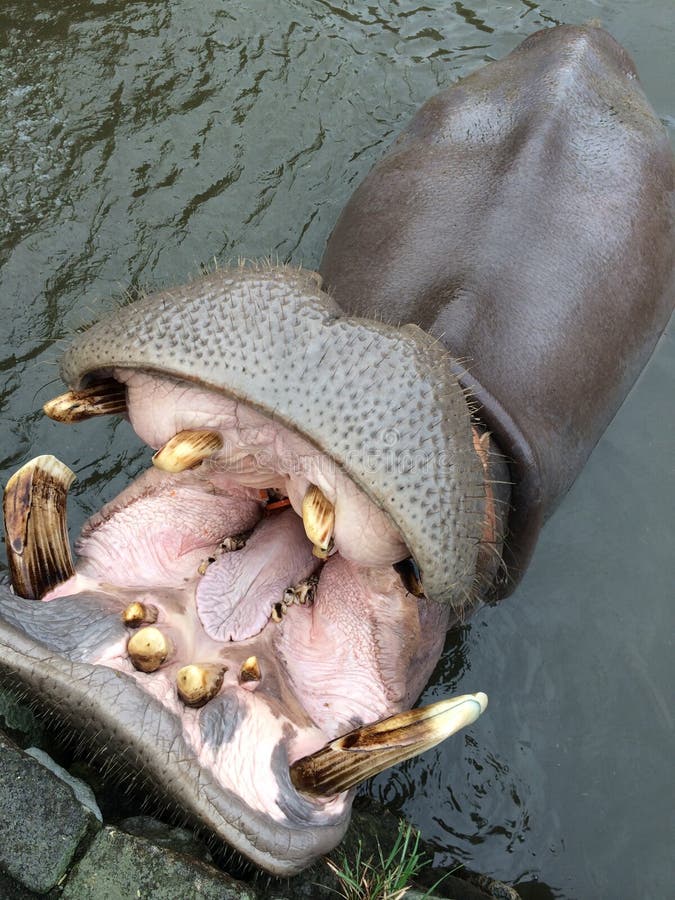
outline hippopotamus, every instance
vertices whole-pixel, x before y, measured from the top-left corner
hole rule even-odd
[[[71,556],[66,527],[66,496],[74,473],[51,455],[31,459],[8,482],[3,503],[12,588],[0,588],[0,665],[3,679],[79,734],[93,752],[103,751],[210,833],[271,874],[292,875],[341,841],[359,781],[442,740],[476,719],[488,703],[481,691],[413,708],[440,655],[446,631],[482,602],[505,596],[523,575],[541,527],[576,475],[648,358],[674,308],[673,158],[665,133],[639,86],[631,58],[608,34],[594,27],[558,27],[532,35],[506,58],[488,65],[427,102],[350,199],[330,238],[318,272],[265,264],[217,269],[181,287],[149,294],[105,317],[71,340],[59,370],[67,390],[44,406],[48,416],[65,423],[102,415],[122,415],[153,452],[152,466],[86,523]]]

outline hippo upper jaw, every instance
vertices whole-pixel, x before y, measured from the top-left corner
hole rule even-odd
[[[125,370],[146,372],[193,383],[211,392],[225,394],[299,434],[331,460],[393,521],[420,568],[427,597],[462,610],[471,596],[481,535],[485,492],[483,472],[472,443],[471,419],[465,393],[453,372],[445,348],[415,326],[393,327],[345,315],[321,289],[319,276],[299,270],[265,267],[256,269],[219,270],[177,290],[159,292],[121,309],[75,338],[61,360],[61,377],[73,390],[88,385],[94,374]]]
[[[439,347],[414,329],[391,329],[343,317],[308,273],[265,269],[221,271],[178,291],[153,295],[116,313],[77,338],[62,360],[62,375],[72,389],[87,388],[59,419],[104,411],[125,412],[136,431],[156,452],[153,467],[88,522],[78,542],[78,569],[55,578],[46,565],[36,591],[20,554],[30,513],[15,524],[16,512],[52,463],[38,463],[7,488],[5,507],[15,585],[48,602],[34,603],[6,594],[0,613],[3,670],[99,746],[115,749],[163,795],[261,867],[277,874],[294,874],[339,841],[348,822],[355,768],[365,777],[385,764],[354,764],[352,749],[392,763],[430,745],[475,718],[484,707],[483,694],[422,714],[407,714],[438,660],[453,606],[461,610],[471,596],[481,535],[484,487],[480,460],[474,449],[468,407]],[[132,648],[159,635],[163,650],[151,665]],[[183,688],[195,671],[211,685],[194,703]],[[419,566],[411,582],[400,562],[412,555]],[[141,608],[140,620],[131,623],[129,609]],[[69,558],[64,548],[42,556]]]

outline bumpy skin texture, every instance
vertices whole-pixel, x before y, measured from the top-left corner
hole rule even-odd
[[[421,570],[427,596],[461,609],[471,597],[481,528],[483,498],[482,471],[472,445],[468,406],[441,344],[416,328],[395,328],[345,316],[319,288],[317,279],[296,271],[263,267],[259,270],[222,270],[174,291],[155,293],[99,322],[73,341],[61,360],[61,375],[70,388],[82,387],[89,373],[115,368],[154,371],[196,383],[242,401],[303,435],[338,463],[398,527]]]
[[[480,414],[512,464],[513,503],[499,592],[507,593],[524,573],[541,526],[572,482],[646,362],[673,309],[675,240],[673,212],[673,155],[665,132],[642,92],[630,57],[606,32],[595,28],[565,26],[534,33],[505,59],[485,67],[428,101],[353,195],[332,233],[320,268],[326,287],[345,310],[391,322],[414,321],[444,342],[453,357],[464,361],[457,373],[481,403]]]

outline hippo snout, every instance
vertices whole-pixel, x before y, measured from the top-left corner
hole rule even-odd
[[[259,865],[281,874],[293,873],[336,844],[346,828],[355,784],[383,768],[422,751],[474,720],[488,702],[482,693],[411,709],[441,654],[445,631],[473,598],[476,565],[483,532],[484,474],[465,397],[440,344],[416,329],[399,329],[345,316],[309,273],[279,268],[220,270],[182,288],[151,295],[102,320],[74,340],[63,356],[61,373],[70,390],[46,405],[47,414],[64,423],[104,414],[123,415],[154,453],[151,467],[88,521],[77,539],[75,564],[66,537],[66,493],[74,475],[53,456],[38,457],[13,475],[4,497],[13,581],[18,597],[5,597],[0,633],[8,658],[46,705],[66,702],[74,727],[112,736],[175,802]],[[34,673],[48,656],[54,674],[37,691]]]

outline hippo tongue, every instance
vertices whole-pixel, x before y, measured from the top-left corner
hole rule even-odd
[[[224,555],[211,565],[197,586],[196,595],[197,612],[207,635],[217,641],[242,641],[257,635],[268,623],[271,611],[289,586],[297,583],[308,577],[318,565],[306,538],[301,520],[291,509],[262,521],[242,550]]]

